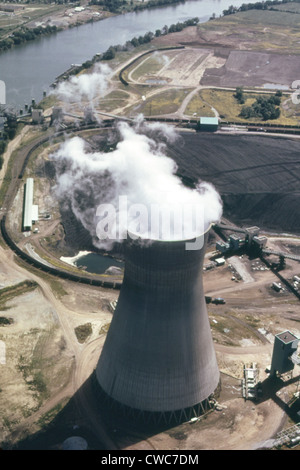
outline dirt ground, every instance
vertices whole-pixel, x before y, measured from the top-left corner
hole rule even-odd
[[[254,449],[273,436],[283,427],[292,424],[283,408],[296,389],[296,383],[281,387],[276,396],[267,392],[260,402],[243,401],[241,389],[244,365],[257,364],[260,380],[265,384],[268,376],[264,369],[270,364],[274,335],[286,329],[299,335],[298,320],[300,312],[299,301],[290,293],[275,293],[270,287],[276,276],[268,270],[255,270],[261,266],[245,257],[239,258],[238,269],[235,274],[247,272],[249,277],[238,282],[232,280],[232,259],[228,259],[225,265],[204,272],[205,295],[220,296],[226,299],[226,305],[207,305],[221,377],[222,388],[219,399],[220,409],[193,424],[187,424],[140,438],[123,434],[123,429],[115,431],[109,426],[94,422],[95,416],[90,400],[86,400],[82,388],[95,368],[111,318],[110,301],[118,299],[118,291],[75,285],[71,282],[59,280],[60,287],[17,264],[9,250],[1,248],[1,274],[7,286],[25,279],[35,280],[40,286],[31,293],[16,298],[8,305],[9,309],[1,313],[14,318],[14,324],[0,328],[1,339],[7,344],[7,363],[1,376],[0,406],[5,406],[6,413],[2,422],[1,441],[15,443],[29,435],[39,441],[37,432],[50,416],[75,394],[79,394],[81,411],[76,423],[91,430],[107,444],[111,438],[110,448],[151,450]],[[31,376],[42,367],[50,396],[42,397],[29,388],[32,377],[25,376],[20,369],[20,355],[27,358],[26,365],[32,365],[40,348],[43,343],[42,364],[35,362],[36,369],[31,369]],[[75,326],[92,323],[92,334],[83,344],[79,343],[74,332]],[[272,240],[273,247],[285,247],[298,246],[298,239],[283,239],[277,240],[275,236]],[[300,275],[299,262],[289,262],[285,276]],[[206,254],[206,263],[210,262],[209,258],[213,251]],[[300,370],[295,368],[294,377],[299,376]],[[23,397],[15,401],[7,397]],[[49,447],[55,443],[49,439]]]
[[[90,343],[100,338],[106,330],[111,318],[110,302],[116,299],[117,292],[109,290],[98,290],[83,286],[75,287],[73,283],[46,280],[16,263],[9,250],[1,248],[0,274],[3,287],[14,285],[26,279],[35,280],[38,286],[33,292],[16,297],[8,303],[0,315],[13,319],[13,324],[0,327],[0,339],[6,344],[6,363],[1,365],[0,394],[1,421],[0,428],[0,441],[4,442],[10,436],[14,440],[27,433],[33,433],[41,427],[50,412],[76,392],[78,379],[74,375],[81,351],[86,344],[80,344],[75,334],[75,327],[91,322],[92,332],[88,339]],[[37,380],[42,374],[43,381],[34,386]]]
[[[229,50],[247,50],[284,53],[285,54],[297,54],[300,52],[299,45],[299,17],[292,12],[286,13],[274,11],[251,10],[244,12],[240,12],[234,15],[230,15],[200,24],[196,27],[187,28],[178,33],[173,33],[153,39],[156,44],[167,46],[174,45],[184,45],[194,47],[211,47],[217,50],[220,56],[226,56]]]
[[[224,87],[231,88],[239,86],[267,88],[274,86],[283,86],[289,90],[296,76],[300,76],[300,65],[294,56],[264,52],[229,50],[220,56],[219,49],[204,48],[187,46],[184,50],[156,53],[155,57],[163,63],[163,57],[166,63],[153,74],[149,65],[149,73],[143,74],[137,82],[131,78],[134,71],[138,74],[138,65],[129,74],[130,83],[166,83],[170,86],[194,86]],[[143,60],[139,67],[145,66],[149,58]]]

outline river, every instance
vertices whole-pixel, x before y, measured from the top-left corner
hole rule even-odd
[[[242,5],[242,0],[191,0],[171,6],[145,10],[140,12],[134,12],[123,15],[111,17],[107,19],[73,28],[17,46],[0,54],[0,79],[6,83],[6,102],[18,108],[23,108],[25,103],[30,104],[32,99],[40,101],[45,90],[48,94],[49,87],[56,77],[65,71],[74,63],[81,63],[91,58],[97,53],[105,52],[110,45],[124,44],[135,36],[143,35],[149,31],[153,32],[157,29],[161,29],[165,25],[171,25],[197,16],[201,22],[207,21],[214,13],[218,16],[231,5],[238,6]],[[247,3],[255,3],[255,0],[247,0]]]

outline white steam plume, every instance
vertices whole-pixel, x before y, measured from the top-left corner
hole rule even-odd
[[[55,190],[61,201],[67,201],[72,211],[92,236],[95,246],[108,249],[117,241],[123,241],[127,234],[127,230],[155,239],[187,239],[195,237],[195,227],[191,227],[191,211],[200,209],[201,221],[201,233],[207,229],[211,223],[219,220],[222,212],[222,205],[219,195],[210,183],[200,182],[196,189],[186,188],[175,174],[178,167],[173,160],[165,155],[165,147],[150,137],[156,130],[156,124],[146,125],[139,120],[135,129],[122,122],[118,128],[121,138],[114,150],[108,153],[90,153],[86,150],[84,141],[78,136],[64,143],[52,157],[57,169],[57,184]],[[108,240],[99,239],[99,226],[107,228]],[[160,126],[160,130],[167,130],[167,137],[173,139],[175,134],[167,127]],[[159,219],[159,226],[153,226]],[[112,206],[114,212],[108,212]],[[160,217],[155,218],[158,212]]]
[[[69,103],[80,103],[84,100],[91,102],[97,97],[102,96],[107,91],[108,83],[108,78],[111,76],[112,72],[108,65],[104,64],[96,64],[92,73],[87,73],[72,77],[68,80],[60,83],[59,84],[53,93],[57,95],[59,99]]]

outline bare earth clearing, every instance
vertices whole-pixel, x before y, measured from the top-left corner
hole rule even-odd
[[[148,73],[140,78],[139,83],[165,83],[171,86],[196,86],[200,84],[204,86],[233,88],[238,86],[255,87],[263,87],[269,84],[284,86],[288,89],[296,77],[300,75],[300,65],[295,56],[264,52],[226,50],[221,54],[219,49],[193,47],[188,46],[183,50],[168,52],[164,51],[155,53],[155,57],[162,62],[162,68],[154,74]],[[147,57],[139,66],[145,65],[151,58]],[[129,78],[134,83],[131,72]],[[135,66],[136,74],[139,70]]]
[[[88,288],[61,281],[65,294],[59,298],[53,295],[47,282],[17,266],[8,252],[1,249],[1,259],[5,264],[6,278],[12,283],[24,278],[37,280],[41,290],[21,298],[16,298],[10,310],[4,313],[14,318],[15,324],[1,329],[1,339],[5,340],[7,347],[7,364],[1,377],[1,403],[6,405],[6,416],[14,433],[10,436],[7,419],[1,433],[4,439],[8,437],[19,440],[27,428],[30,434],[39,429],[38,418],[51,410],[65,398],[71,397],[89,377],[96,365],[104,338],[100,328],[110,323],[111,315],[107,307],[110,300],[117,298],[117,293],[100,289]],[[226,298],[226,306],[211,306],[209,312],[220,370],[226,375],[222,375],[222,392],[219,401],[225,407],[192,426],[186,425],[133,444],[129,438],[115,441],[120,448],[173,449],[250,449],[274,435],[285,420],[285,414],[277,400],[269,398],[257,404],[243,401],[240,383],[243,365],[256,362],[260,371],[260,378],[263,382],[267,375],[263,370],[270,364],[272,341],[262,342],[258,333],[258,327],[273,335],[285,329],[298,333],[297,325],[294,321],[300,313],[300,307],[291,294],[275,295],[268,286],[277,278],[268,271],[256,273],[252,271],[248,261],[244,259],[243,264],[255,281],[246,283],[242,281],[238,284],[231,281],[231,272],[227,266],[207,273],[204,277],[205,290],[208,295],[221,295]],[[32,345],[40,338],[45,328],[49,333],[48,342],[44,343],[43,358],[54,358],[57,341],[63,345],[63,354],[59,354],[55,368],[61,367],[65,370],[59,384],[53,391],[54,370],[52,365],[51,380],[47,385],[52,393],[40,409],[34,410],[34,398],[28,388],[28,383],[17,370],[18,354],[14,353],[15,348],[30,361],[30,353],[25,341],[26,335]],[[74,327],[87,322],[92,322],[93,333],[85,344],[79,344],[74,334]],[[95,429],[90,420],[93,414],[77,417],[80,426]],[[278,392],[284,402],[289,399],[296,385],[291,385]],[[295,262],[290,265],[288,272],[299,274],[299,265]],[[16,393],[22,399],[13,404],[8,398],[8,393],[12,398]],[[222,331],[222,317],[229,332]],[[185,438],[176,439],[176,433],[184,433]],[[49,445],[60,445],[58,441],[49,441]],[[250,327],[251,322],[256,322],[254,332]],[[25,407],[29,418],[23,417]],[[243,322],[242,327],[237,323],[239,319]],[[14,407],[14,414],[7,412]],[[208,438],[211,432],[214,439]],[[224,346],[228,342],[233,346]],[[300,374],[295,370],[294,375]]]

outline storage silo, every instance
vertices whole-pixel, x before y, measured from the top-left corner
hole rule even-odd
[[[203,262],[208,231],[202,236],[204,241],[202,248],[195,250],[187,250],[187,240],[171,241],[148,240],[139,238],[135,240],[129,238],[126,242],[124,279],[117,305],[96,369],[96,380],[104,397],[119,410],[146,421],[182,422],[201,414],[211,406],[210,398],[218,388],[220,377],[207,313],[202,280]]]

